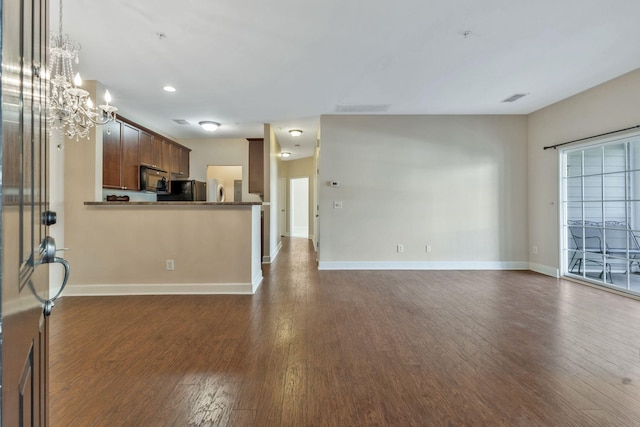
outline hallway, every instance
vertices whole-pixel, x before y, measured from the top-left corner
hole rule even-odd
[[[255,295],[95,297],[67,297],[57,303],[51,318],[50,353],[51,426],[366,426],[483,425],[640,425],[640,301],[530,272],[507,271],[317,271],[313,247],[308,239],[289,238],[285,240],[275,264],[263,267],[265,280]]]

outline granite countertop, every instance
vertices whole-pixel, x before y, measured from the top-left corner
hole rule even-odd
[[[83,205],[90,206],[209,206],[213,207],[220,206],[246,206],[263,205],[259,202],[216,202],[194,201],[193,202],[187,201],[148,202],[142,201],[98,201],[100,202],[92,201],[86,201]]]

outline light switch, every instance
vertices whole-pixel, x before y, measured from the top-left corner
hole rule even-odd
[[[334,201],[333,204],[334,209],[342,209],[343,207],[343,202],[341,201]]]

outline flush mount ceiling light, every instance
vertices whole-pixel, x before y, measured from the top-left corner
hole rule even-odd
[[[220,126],[220,123],[215,122],[211,121],[200,121],[199,124],[202,128],[209,132],[213,132],[217,130]]]
[[[176,92],[176,88],[172,86],[168,85],[164,85],[162,89],[167,92],[171,93]]]
[[[289,132],[293,137],[297,137],[301,135],[303,133],[302,130],[294,129],[290,130],[289,131]]]
[[[59,1],[59,33],[50,35],[50,63],[45,77],[49,78],[50,90],[47,122],[49,126],[50,134],[57,132],[63,133],[77,141],[81,138],[89,138],[89,130],[96,125],[104,125],[114,120],[117,108],[110,104],[111,97],[108,91],[105,92],[104,99],[105,103],[95,107],[87,91],[81,88],[82,82],[79,73],[74,75],[72,62],[78,63],[79,43],[70,39],[68,34],[63,34],[63,2]],[[34,71],[38,77],[45,72],[38,68]]]
[[[292,154],[289,152],[282,152],[281,155],[282,158],[286,158],[290,156]]]

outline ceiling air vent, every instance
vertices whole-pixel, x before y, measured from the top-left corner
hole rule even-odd
[[[513,102],[527,95],[529,95],[525,93],[517,93],[519,94],[515,94],[503,100],[502,102]]]
[[[380,113],[389,111],[390,106],[389,104],[337,104],[334,112],[343,113]]]
[[[190,125],[190,124],[187,120],[183,119],[173,119],[173,121],[179,125]]]

